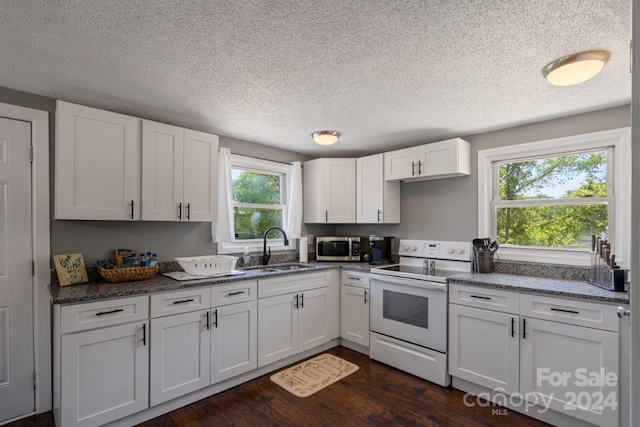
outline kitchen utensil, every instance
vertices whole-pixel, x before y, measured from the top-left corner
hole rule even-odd
[[[472,241],[473,247],[479,250],[485,250],[488,245],[488,243],[486,243],[486,239],[478,238],[474,238]]]
[[[494,241],[489,245],[489,249],[492,253],[497,251],[499,249],[499,245],[497,241]]]

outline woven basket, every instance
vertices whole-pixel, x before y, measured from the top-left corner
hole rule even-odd
[[[147,280],[151,279],[158,271],[158,265],[150,267],[136,267],[113,269],[105,269],[99,266],[98,267],[99,274],[107,281],[112,283],[127,282]]]

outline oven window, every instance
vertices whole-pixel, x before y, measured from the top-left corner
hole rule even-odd
[[[386,290],[383,290],[383,318],[400,322],[426,329],[428,329],[429,305],[429,298]]]
[[[333,256],[344,257],[349,255],[349,241],[334,241],[332,242],[323,242],[319,245],[318,250],[318,255],[323,256]]]

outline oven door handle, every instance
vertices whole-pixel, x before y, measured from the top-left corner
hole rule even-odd
[[[439,283],[422,280],[405,279],[396,277],[392,277],[373,274],[372,273],[371,278],[372,284],[374,280],[380,282],[398,285],[403,285],[434,290],[446,292],[447,288],[447,284],[443,283]]]

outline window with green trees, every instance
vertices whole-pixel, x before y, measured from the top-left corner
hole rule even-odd
[[[232,188],[234,204],[234,228],[236,240],[261,239],[265,230],[272,226],[282,227],[285,207],[283,185],[283,174],[245,169],[234,167],[232,171]]]
[[[599,234],[610,231],[610,222],[614,216],[613,211],[614,204],[610,174],[607,167],[610,154],[608,149],[594,151],[571,153],[549,157],[505,161],[494,163],[494,187],[495,222],[498,240],[502,244],[521,246],[581,249],[589,248],[592,234]]]

